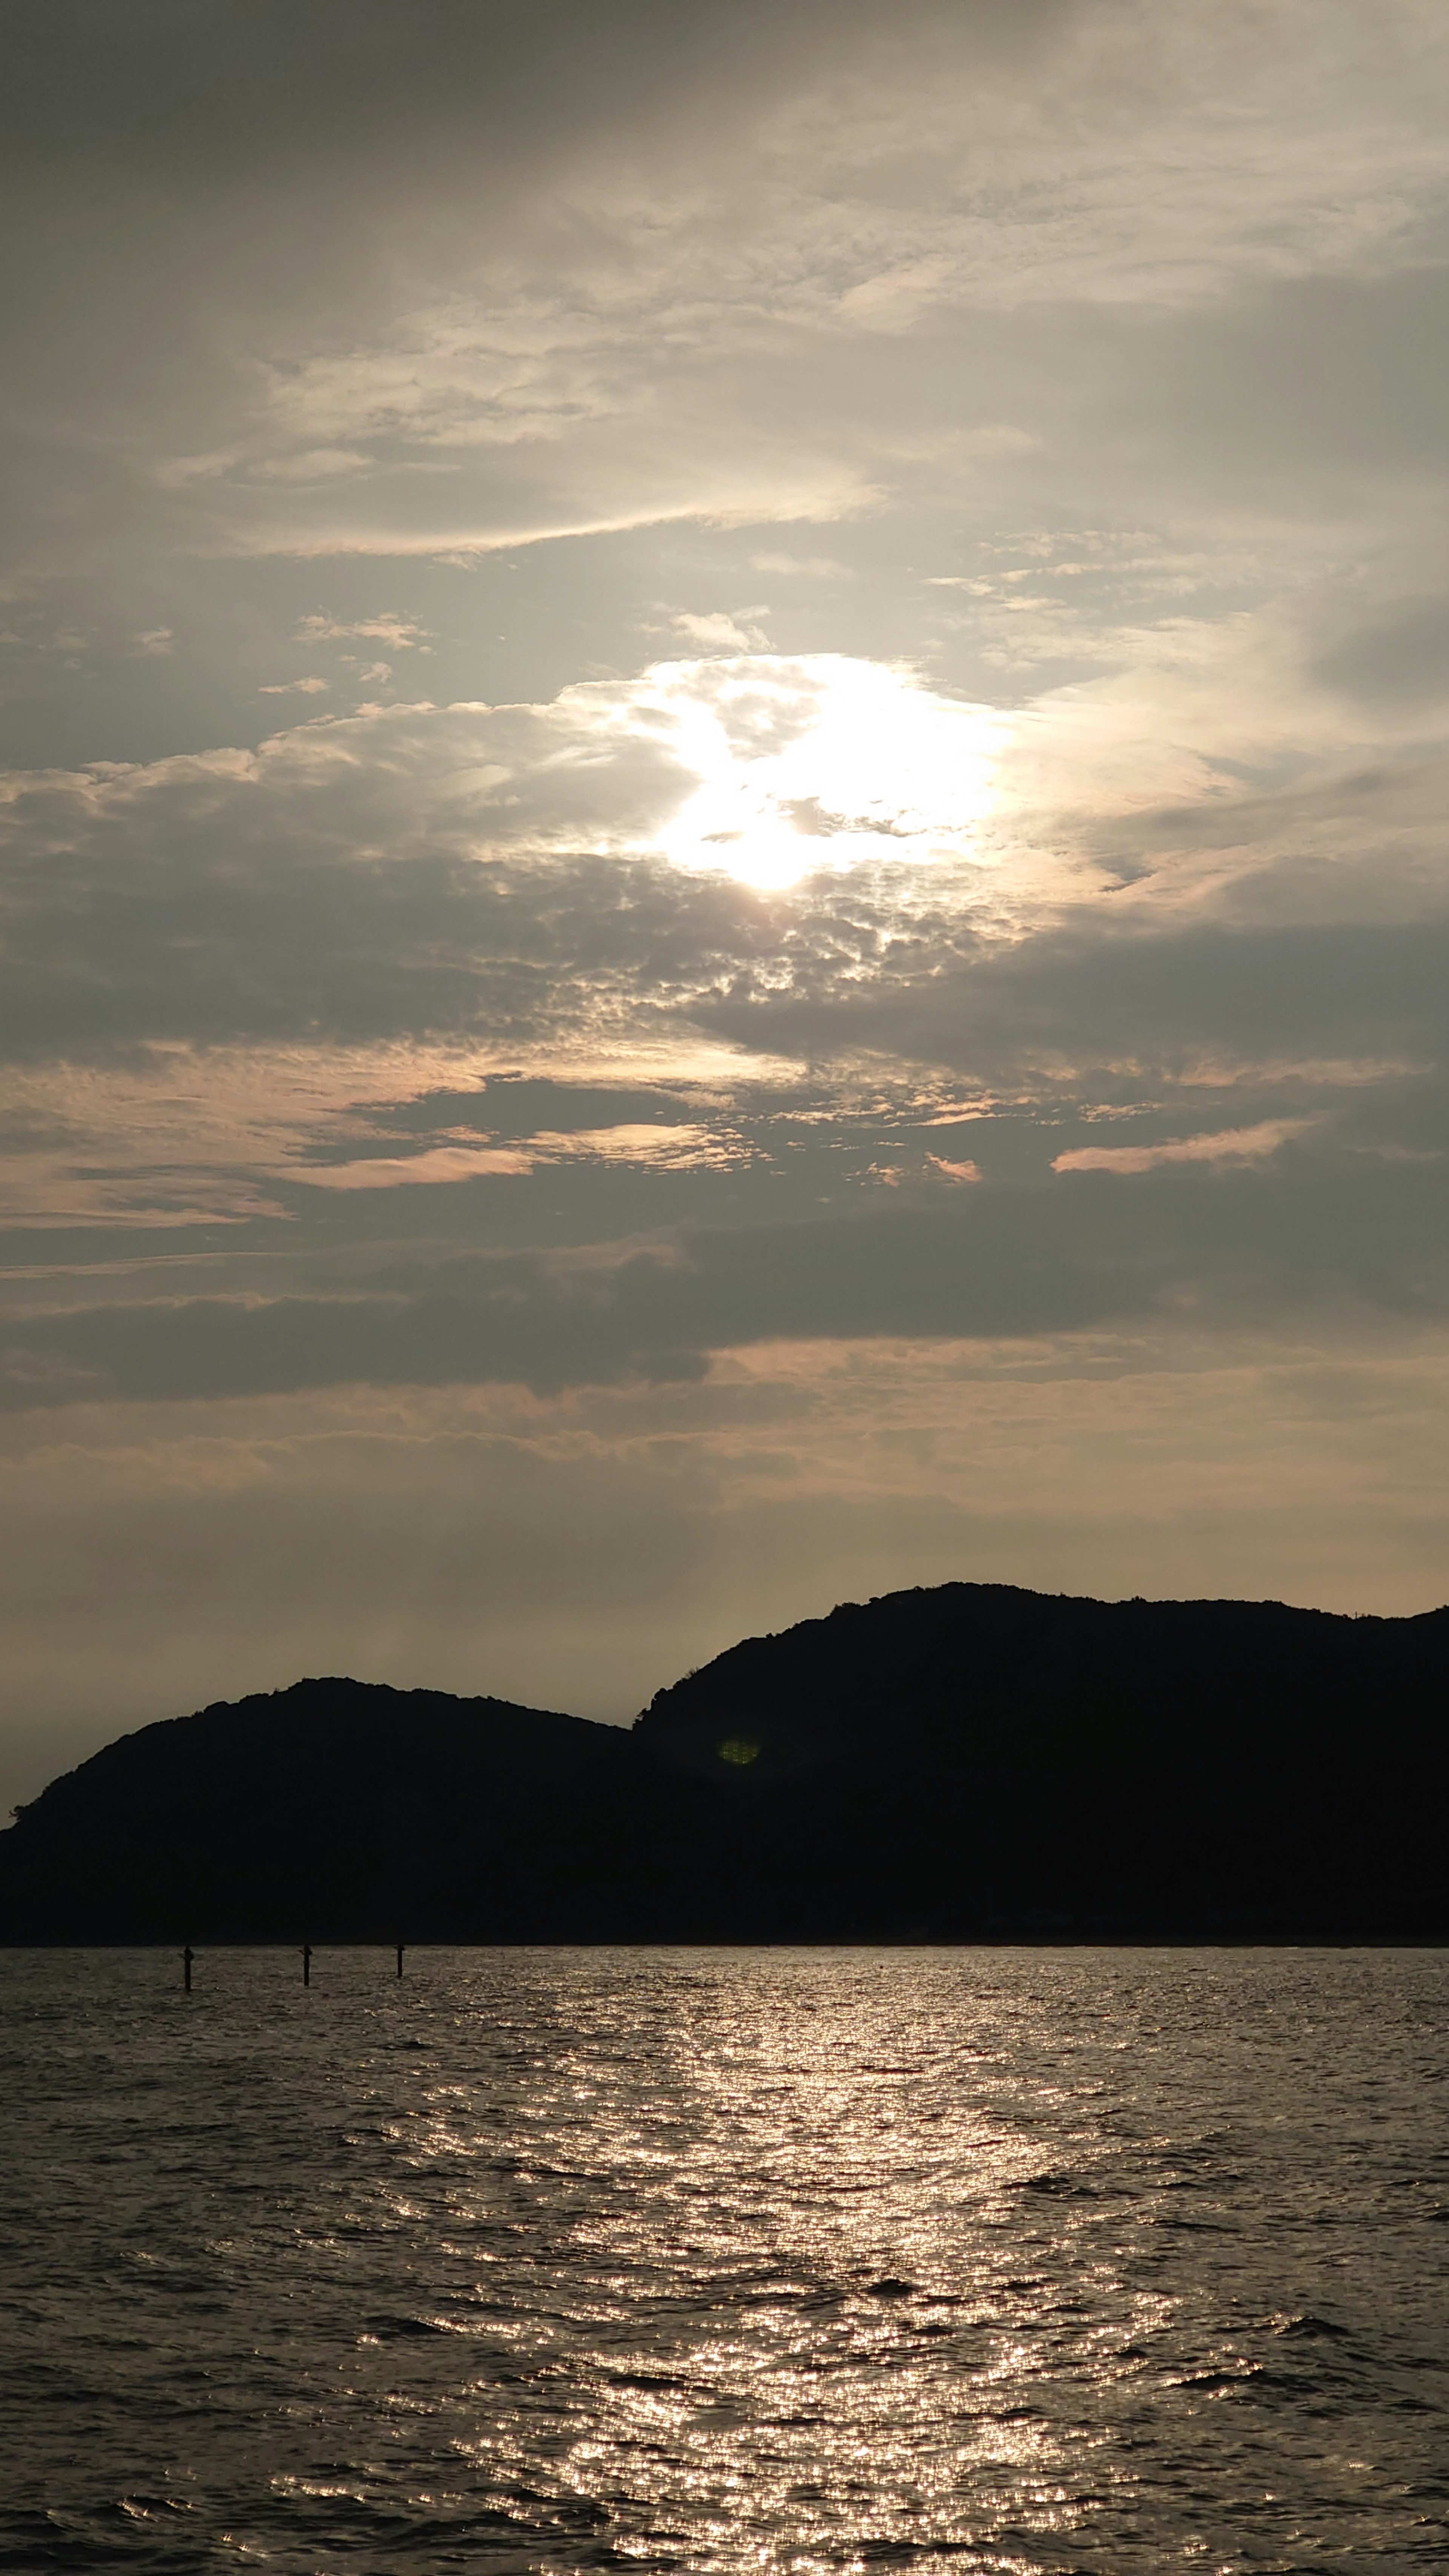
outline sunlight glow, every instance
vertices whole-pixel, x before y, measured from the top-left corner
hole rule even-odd
[[[651,713],[668,723],[674,755],[700,782],[660,837],[669,859],[691,872],[721,872],[767,891],[787,888],[812,872],[873,862],[918,863],[964,854],[992,802],[992,756],[1004,727],[996,710],[940,697],[894,667],[844,656],[756,657],[660,665],[650,674]]]

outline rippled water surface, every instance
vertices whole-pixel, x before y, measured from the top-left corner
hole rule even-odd
[[[1449,2568],[1449,2031],[1445,1953],[889,1950],[413,1952],[318,1952],[308,1991],[289,1953],[205,1953],[187,1997],[177,1961],[156,1952],[0,1954],[5,2157],[0,2179],[0,2565],[7,2569],[370,2571],[859,2569],[939,2560],[967,2570]]]

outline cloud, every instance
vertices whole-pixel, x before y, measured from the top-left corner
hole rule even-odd
[[[1051,1167],[1055,1172],[1101,1171],[1125,1174],[1146,1173],[1164,1164],[1205,1162],[1215,1164],[1258,1160],[1277,1152],[1283,1143],[1304,1132],[1313,1122],[1299,1118],[1263,1121],[1251,1127],[1186,1138],[1165,1139],[1154,1143],[1112,1147],[1088,1146],[1071,1149],[1055,1157]]]
[[[184,1148],[155,1203],[208,1207],[268,1199],[295,1154],[289,1047],[346,1060],[364,1097],[398,1097],[386,1050],[414,1050],[418,1091],[437,1081],[438,1048],[554,1072],[607,1057],[667,1079],[705,1059],[828,1068],[838,1118],[864,1063],[892,1081],[954,1084],[1089,1120],[1082,1133],[1042,1132],[1041,1168],[1055,1156],[1169,1156],[1183,1140],[1182,1087],[1196,1087],[1208,1139],[1314,1115],[1346,1085],[1363,1096],[1360,1131],[1375,1149],[1439,1150],[1419,1121],[1449,1044],[1438,768],[1156,812],[1056,817],[1041,857],[999,790],[1012,776],[1005,736],[980,820],[948,812],[979,757],[975,714],[868,665],[740,657],[658,666],[638,683],[590,682],[536,707],[400,707],[304,725],[243,752],[8,781],[0,808],[4,879],[3,1046],[12,1063],[120,1065],[148,1049],[164,1091],[176,1049],[255,1049],[259,1090],[277,1084],[279,1144],[266,1145],[252,1123],[201,1172]],[[139,1093],[121,1084],[95,1142],[138,1209],[160,1164]],[[1152,1122],[1125,1145],[1103,1139],[1101,1110],[1146,1101]],[[98,1207],[78,1148],[56,1204]],[[545,1108],[508,1134],[522,1146],[563,1124]],[[44,1204],[33,1169],[15,1185],[27,1211]],[[360,1159],[329,1146],[302,1159],[331,1166]]]
[[[532,1168],[532,1157],[515,1149],[457,1145],[438,1147],[407,1158],[376,1157],[334,1165],[312,1164],[288,1175],[312,1188],[345,1191],[388,1189],[404,1185],[434,1186],[478,1179],[525,1174]]]
[[[1246,1155],[1148,1165],[1129,1194],[1067,1186],[1060,1177],[924,1195],[898,1186],[858,1204],[722,1224],[687,1220],[641,1241],[508,1251],[392,1256],[341,1291],[184,1294],[12,1313],[4,1329],[0,1387],[12,1410],[96,1402],[198,1401],[348,1385],[520,1384],[547,1396],[569,1386],[688,1383],[705,1374],[712,1354],[780,1341],[1037,1339],[1101,1328],[1279,1331],[1289,1319],[1440,1328],[1449,1316],[1449,1216],[1415,1164],[1327,1151],[1270,1174]]]
[[[647,1123],[626,1123],[562,1132],[542,1130],[531,1140],[534,1153],[552,1158],[586,1156],[607,1164],[622,1164],[659,1170],[690,1171],[727,1168],[748,1151],[737,1138],[716,1132],[701,1123],[655,1121]]]
[[[138,1712],[335,1661],[628,1706],[742,1627],[889,1582],[980,1570],[1115,1589],[1244,1587],[1417,1606],[1437,1582],[1449,1063],[1443,417],[1449,313],[1449,157],[1437,107],[1449,22],[1422,0],[1162,0],[747,0],[461,11],[448,0],[18,4],[0,113],[4,360],[0,833],[0,1465],[5,1672],[17,1705]]]
[[[755,621],[768,613],[768,609],[754,608],[731,613],[719,611],[700,614],[685,612],[672,614],[670,621],[671,628],[680,641],[706,652],[736,655],[768,650],[768,638]]]
[[[27,244],[12,371],[86,421],[85,453],[25,431],[25,474],[51,501],[27,520],[34,564],[123,562],[139,509],[156,537],[201,553],[430,555],[687,518],[826,521],[928,497],[975,515],[978,490],[1053,492],[1063,452],[1100,459],[1118,501],[1196,443],[1201,457],[1272,447],[1288,427],[1343,467],[1345,438],[1371,468],[1403,388],[1427,458],[1434,337],[1389,277],[1397,262],[1424,272],[1443,216],[1444,144],[1421,110],[1445,48],[1435,17],[1407,0],[1377,11],[1372,44],[1355,8],[1222,8],[1207,41],[1187,0],[1152,15],[1122,5],[908,6],[885,29],[869,6],[754,8],[690,12],[690,28],[647,0],[612,13],[607,43],[589,11],[559,1],[486,36],[443,7],[371,6],[365,42],[328,8],[291,33],[273,12],[162,11],[105,38],[59,0],[50,25],[30,12],[10,115],[11,238]],[[158,315],[149,282],[180,203],[193,255]],[[86,350],[135,347],[143,327],[162,336],[165,365],[85,376]],[[1338,339],[1343,399],[1314,405],[1301,390]],[[84,209],[68,180],[78,152],[93,178]],[[71,281],[63,331],[51,286]]]
[[[1392,612],[1350,634],[1316,658],[1313,675],[1323,685],[1378,708],[1406,707],[1415,713],[1449,699],[1449,600],[1439,597],[1401,602]]]
[[[367,455],[353,450],[334,447],[298,450],[286,455],[259,459],[251,469],[259,478],[304,484],[313,484],[368,471],[371,461]]]
[[[823,556],[801,556],[779,551],[753,552],[748,559],[751,569],[788,578],[815,580],[849,580],[853,578],[850,568],[833,557]]]
[[[300,617],[293,629],[296,640],[310,644],[353,639],[363,639],[385,643],[398,652],[413,649],[428,650],[427,631],[414,619],[388,614],[373,616],[348,622],[317,612]]]
[[[0,808],[10,954],[0,969],[9,1050],[102,1049],[138,1039],[330,1038],[490,1026],[499,1045],[582,1021],[589,1011],[634,1012],[641,969],[644,1009],[669,1009],[770,933],[753,900],[729,877],[907,863],[917,846],[961,837],[961,798],[982,772],[982,720],[873,667],[825,658],[656,665],[636,683],[584,683],[543,707],[403,706],[301,726],[245,751],[7,781]],[[801,832],[796,807],[815,809],[826,771],[849,802]],[[889,732],[875,744],[852,733],[861,693]]]

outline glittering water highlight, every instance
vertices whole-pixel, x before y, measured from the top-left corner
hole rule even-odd
[[[0,2232],[0,2568],[173,2571],[255,2566],[308,2576],[545,2570],[850,2570],[941,2561],[965,2570],[1424,2569],[1449,2565],[1449,2014],[1444,1953],[886,1950],[411,1952],[400,1984],[389,1952],[317,1952],[309,1990],[288,1953],[203,1953],[190,1997],[161,1953],[0,1954],[5,2155]]]

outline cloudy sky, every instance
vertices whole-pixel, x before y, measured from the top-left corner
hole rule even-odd
[[[122,1726],[319,1671],[501,1694],[616,1719],[736,1637],[896,1585],[964,1577],[1106,1593],[1267,1595],[1342,1609],[1412,1612],[1446,1599],[1449,686],[1449,14],[1427,0],[274,0],[8,0],[0,99],[5,341],[0,377],[0,1188],[0,1800],[20,1796]]]

